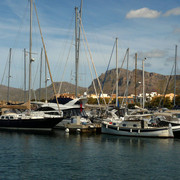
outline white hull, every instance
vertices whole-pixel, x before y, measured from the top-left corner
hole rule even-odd
[[[105,124],[102,123],[101,132],[107,134],[117,135],[124,136],[128,136],[145,137],[160,137],[165,138],[169,137],[173,138],[174,136],[171,127],[164,127],[158,128],[160,127],[144,128],[145,129],[139,128],[130,128],[117,126]]]
[[[64,119],[55,126],[55,128],[59,128],[62,129],[66,128],[66,126],[70,124],[74,125],[78,124],[78,125],[82,124],[80,125],[89,125],[87,124],[91,125],[92,124],[90,120],[79,116],[73,116],[69,119]]]
[[[177,126],[172,126],[173,133],[174,132],[180,131],[180,125],[175,125]]]

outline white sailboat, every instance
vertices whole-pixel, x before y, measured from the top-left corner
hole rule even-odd
[[[101,132],[107,134],[117,135],[124,136],[128,136],[145,137],[150,137],[173,138],[174,136],[171,124],[169,126],[163,127],[157,127],[149,126],[148,122],[142,119],[135,119],[135,118],[132,120],[126,120],[122,121],[119,123],[110,123],[105,121],[102,123]]]

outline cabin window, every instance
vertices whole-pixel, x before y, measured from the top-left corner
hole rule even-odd
[[[65,118],[66,117],[67,118],[72,116],[71,111],[69,110],[63,110],[63,114]]]
[[[80,101],[78,101],[74,104],[76,105],[80,105]]]
[[[177,118],[180,118],[180,114],[177,114]]]
[[[80,109],[72,109],[72,115],[75,116],[80,116],[81,114]]]
[[[59,115],[59,113],[57,112],[48,112],[45,114],[54,115]]]
[[[133,127],[137,127],[137,124],[133,124]]]
[[[13,116],[10,116],[10,119],[13,119]]]
[[[123,127],[126,127],[126,124],[122,124]]]
[[[6,115],[6,119],[9,119],[8,115],[7,117]]]
[[[82,111],[80,113],[82,117],[87,117],[87,115],[85,111],[84,110],[83,108]]]
[[[35,111],[53,111],[54,109],[50,107],[40,107],[40,108]]]
[[[3,119],[4,119],[4,116],[0,117]]]

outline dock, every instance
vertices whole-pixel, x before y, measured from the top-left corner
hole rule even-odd
[[[101,124],[97,123],[87,124],[76,124],[70,123],[72,124],[66,124],[64,127],[66,132],[71,132],[69,133],[73,132],[72,133],[74,132],[85,133],[100,133],[101,131]]]

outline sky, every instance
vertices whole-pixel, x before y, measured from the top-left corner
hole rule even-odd
[[[91,61],[93,61],[98,76],[106,71],[112,53],[111,63],[108,69],[114,69],[116,65],[115,49],[113,52],[113,46],[116,38],[118,38],[118,66],[120,68],[127,48],[129,48],[129,69],[134,70],[135,52],[138,56],[138,69],[142,69],[142,62],[146,57],[145,66],[145,71],[158,73],[166,75],[172,74],[171,73],[175,57],[175,45],[177,45],[177,61],[180,60],[179,50],[180,44],[180,0],[115,0],[111,1],[107,0],[84,0],[82,8],[82,24],[84,31],[81,35],[80,55],[79,64],[79,86],[88,87],[91,83],[93,78],[96,78]],[[75,7],[80,8],[80,0],[35,0],[37,11],[50,65],[52,76],[54,81],[66,81],[71,83],[75,83],[75,44],[74,39],[75,17]],[[9,59],[9,49],[12,48],[10,68],[10,86],[18,88],[24,88],[24,47],[26,50],[26,60],[28,64],[29,38],[29,0],[1,0],[0,5],[0,75],[1,84],[6,85],[8,81]],[[35,90],[40,87],[40,61],[42,44],[34,9],[33,10],[32,55],[35,60],[32,64],[32,86]],[[44,59],[42,65],[42,74],[41,87],[45,86]],[[92,72],[92,78],[88,64],[89,59]],[[178,65],[176,73],[180,73]],[[28,67],[27,65],[26,69],[28,77]],[[126,62],[123,67],[126,68]],[[47,84],[50,85],[50,80]]]

